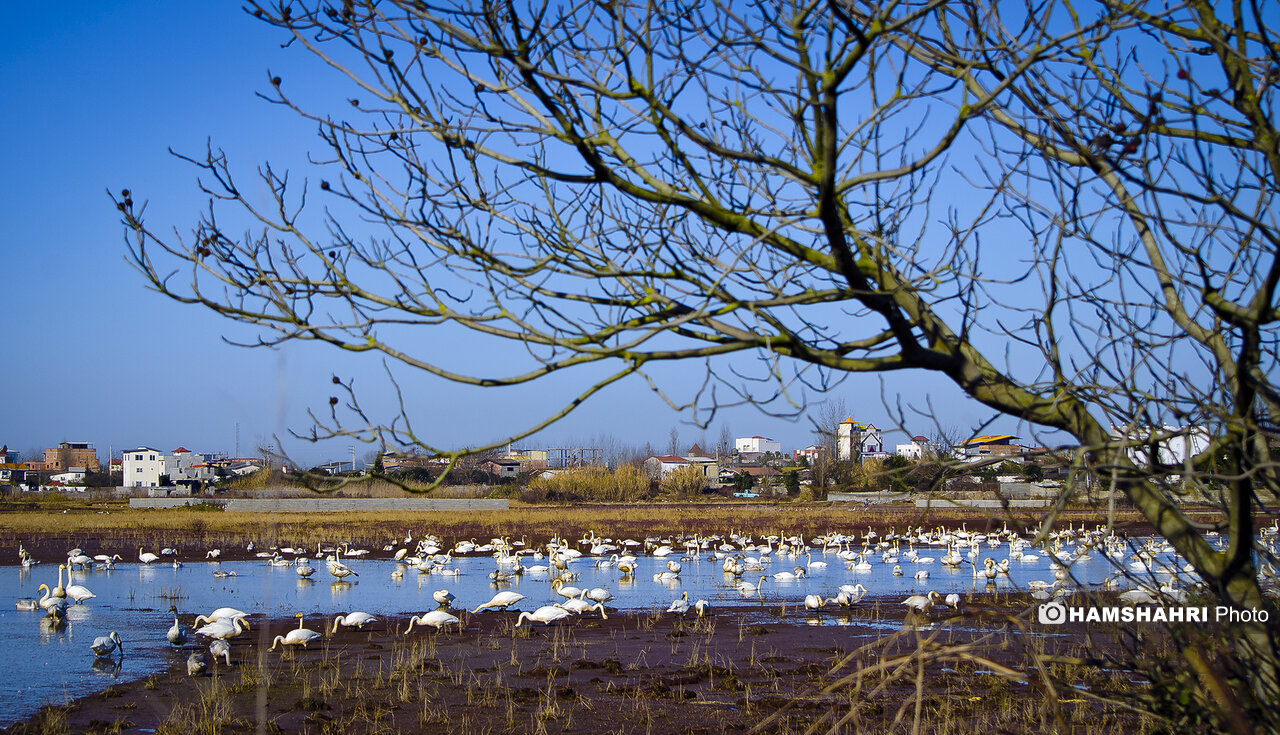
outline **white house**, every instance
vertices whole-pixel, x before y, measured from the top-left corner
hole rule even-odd
[[[123,453],[123,487],[159,487],[161,476],[166,474],[166,461],[164,453],[150,447],[143,446]]]
[[[895,450],[896,455],[913,460],[921,460],[927,456],[934,457],[941,455],[941,447],[928,441],[926,437],[920,435],[912,437],[910,443],[902,444],[897,444]]]
[[[862,424],[849,417],[837,426],[837,459],[842,460],[859,460],[871,456],[887,456],[884,450],[883,438],[879,429],[872,424]]]
[[[1210,438],[1208,430],[1202,427],[1164,425],[1158,429],[1149,429],[1127,430],[1123,427],[1112,427],[1112,438],[1120,439],[1127,436],[1131,441],[1141,441],[1142,445],[1128,447],[1127,452],[1132,460],[1139,465],[1150,465],[1150,448],[1154,445],[1159,464],[1170,466],[1183,466],[1189,459],[1208,449]]]
[[[50,477],[51,482],[66,485],[72,485],[80,483],[84,481],[87,473],[87,468],[81,467],[70,467],[66,472],[55,474]]]
[[[230,474],[238,477],[253,474],[264,469],[260,463],[244,462],[229,465],[228,470]]]
[[[740,454],[762,454],[770,452],[781,452],[781,443],[762,436],[753,436],[751,437],[744,437],[735,439],[735,450]]]

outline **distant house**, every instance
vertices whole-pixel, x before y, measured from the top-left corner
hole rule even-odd
[[[33,472],[24,467],[11,463],[0,464],[0,485],[18,485],[24,483],[26,480],[28,472]]]
[[[123,452],[121,463],[124,487],[160,487],[162,480],[167,480],[167,484],[194,485],[215,480],[218,463],[214,455],[194,453],[184,447],[179,447],[169,454],[146,446]]]
[[[330,462],[317,466],[316,469],[328,475],[336,475],[354,471],[354,463],[349,460],[345,461],[339,460]]]
[[[214,455],[194,453],[184,447],[179,447],[165,457],[165,472],[173,484],[180,484],[193,485],[216,480],[216,470],[212,463]]]
[[[44,449],[44,470],[58,472],[66,471],[72,467],[82,467],[92,471],[97,471],[100,466],[99,460],[91,442],[62,442],[55,448]]]
[[[165,473],[165,456],[163,452],[146,446],[141,446],[135,449],[124,452],[122,457],[123,477],[123,487],[160,487],[161,478]]]
[[[509,449],[506,454],[501,460],[517,462],[521,471],[528,470],[544,469],[548,467],[549,450],[541,449]]]
[[[87,469],[83,467],[73,467],[64,472],[55,474],[50,477],[50,481],[57,484],[68,485],[79,484],[84,481],[87,473]]]
[[[958,442],[953,451],[957,459],[969,462],[974,462],[995,457],[1015,457],[1023,454],[1023,447],[1015,442],[1018,437],[1011,435],[989,435],[976,437]]]
[[[826,447],[818,445],[811,445],[802,449],[796,449],[793,454],[794,460],[798,461],[803,458],[807,460],[811,463],[815,462],[819,457],[827,451]]]
[[[516,477],[521,473],[521,463],[515,460],[497,459],[491,459],[483,461],[479,466],[478,469],[487,474],[498,479]]]
[[[710,484],[719,480],[720,470],[718,462],[711,458],[699,456],[653,456],[644,461],[644,470],[651,479],[660,479],[683,467],[694,466],[698,468],[707,483]]]
[[[772,452],[781,453],[781,443],[768,438],[760,436],[753,436],[751,437],[743,437],[735,439],[735,450],[741,455],[758,455]]]
[[[254,462],[239,462],[225,466],[225,468],[230,474],[238,477],[253,474],[263,469],[262,463]]]
[[[1201,426],[1181,426],[1165,425],[1158,428],[1149,428],[1130,430],[1123,427],[1112,427],[1111,434],[1114,439],[1125,439],[1135,444],[1127,448],[1127,453],[1134,462],[1140,465],[1147,466],[1151,464],[1154,450],[1155,460],[1160,465],[1179,467],[1208,448],[1211,438],[1208,430]]]
[[[884,449],[883,439],[880,429],[872,424],[862,424],[849,417],[837,426],[836,439],[837,459],[844,461],[861,461],[868,458],[884,457],[888,456]]]
[[[913,436],[909,443],[897,444],[895,450],[895,455],[913,460],[920,460],[926,457],[935,457],[941,454],[942,450],[940,445],[932,443],[925,437],[921,435]]]

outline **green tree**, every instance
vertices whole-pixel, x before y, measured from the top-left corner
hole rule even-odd
[[[467,386],[517,385],[576,368],[600,371],[557,412],[490,446],[531,435],[619,380],[672,360],[707,366],[696,409],[714,411],[717,399],[789,401],[798,382],[823,390],[848,373],[932,370],[987,409],[1071,438],[1074,476],[1096,476],[1125,496],[1196,569],[1214,604],[1263,609],[1252,507],[1276,496],[1277,476],[1258,415],[1277,415],[1280,233],[1275,217],[1280,178],[1275,15],[1269,4],[1188,2],[929,2],[611,3],[440,7],[419,1],[286,2],[248,6],[297,51],[310,51],[348,82],[329,110],[304,109],[288,79],[272,78],[268,97],[315,120],[329,153],[307,186],[267,166],[260,184],[242,184],[221,150],[192,158],[214,203],[183,238],[169,225],[151,228],[131,191],[114,195],[125,222],[131,259],[157,291],[261,328],[265,344],[300,338],[370,352]],[[1280,662],[1275,628],[1248,622],[1232,626],[1234,650],[1207,667],[1192,644],[1183,646],[1193,702],[1225,728],[1243,712],[1266,729],[1280,729]],[[456,461],[463,449],[426,446],[404,417],[371,418],[346,382],[310,436],[352,436],[377,445],[418,445]],[[509,372],[462,372],[428,339],[397,342],[408,327],[437,328],[512,344]],[[1189,423],[1203,428],[1215,468],[1197,474],[1141,449],[1187,436]],[[1216,487],[1222,548],[1187,518],[1177,499]],[[745,381],[735,355],[759,356],[760,373]],[[245,235],[229,206],[256,219],[258,231]],[[329,219],[317,223],[308,212],[318,195]],[[355,229],[358,220],[382,226],[378,238]]]
[[[788,471],[783,474],[784,481],[784,485],[789,496],[795,496],[799,494],[800,490],[800,485],[797,470]]]

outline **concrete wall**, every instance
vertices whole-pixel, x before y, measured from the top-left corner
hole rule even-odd
[[[221,505],[228,511],[269,512],[336,512],[359,511],[455,511],[478,510],[507,510],[510,502],[506,499],[444,499],[422,498],[328,498],[290,499],[211,499],[189,498],[130,498],[130,508],[169,508],[205,502]]]
[[[315,498],[311,499],[248,500],[235,499],[226,501],[225,509],[229,511],[280,512],[332,512],[355,511],[450,511],[473,510],[507,510],[510,502],[506,499],[444,499],[422,498]]]
[[[215,504],[222,504],[218,501],[193,497],[147,497],[143,498],[129,498],[129,507],[136,509],[141,508],[145,509],[172,508],[204,503]]]
[[[1004,501],[993,499],[963,499],[935,498],[933,499],[917,499],[914,504],[918,507],[926,507],[943,508],[952,507],[998,509],[1004,507],[1005,502],[1011,508],[1036,508],[1047,507],[1051,501],[1047,500],[1010,500]]]

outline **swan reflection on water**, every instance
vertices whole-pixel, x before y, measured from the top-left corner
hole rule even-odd
[[[122,670],[123,658],[116,659],[101,657],[95,657],[90,667],[94,674],[108,676],[114,679],[119,677]]]

